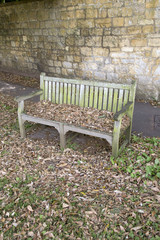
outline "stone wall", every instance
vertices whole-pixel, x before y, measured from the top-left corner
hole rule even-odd
[[[149,98],[160,99],[160,0],[48,0],[42,1],[29,1],[11,4],[0,5],[0,67],[6,70],[27,73],[38,74],[43,71],[51,75],[60,77],[86,79],[92,79],[116,82],[129,82],[134,79],[138,81],[137,97],[142,98]]]

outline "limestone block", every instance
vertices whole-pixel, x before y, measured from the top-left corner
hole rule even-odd
[[[145,89],[146,88],[149,88],[149,86],[152,86],[152,78],[149,76],[142,74],[144,75],[138,75],[135,77],[139,80],[139,84],[145,86],[146,85]]]
[[[89,19],[81,20],[78,19],[77,24],[78,28],[90,28],[94,27],[94,20],[93,19]]]
[[[67,55],[67,61],[69,62],[73,62],[73,56],[69,55],[68,57]]]
[[[137,27],[134,26],[130,26],[132,27],[128,27],[128,34],[135,34],[133,35],[137,34],[140,34],[142,31],[141,26],[135,26]]]
[[[113,27],[120,27],[124,25],[124,18],[113,18]]]
[[[71,29],[75,29],[77,26],[77,21],[73,19],[68,21],[68,25]]]
[[[99,10],[98,8],[98,17],[101,18],[107,18],[108,14],[108,10],[104,8],[105,9],[100,8]]]
[[[92,18],[97,18],[98,16],[98,10],[93,8],[89,8],[91,9],[86,9],[86,17],[87,19]]]
[[[85,38],[83,37],[78,37],[75,41],[75,45],[78,46],[84,46],[85,42]]]
[[[134,64],[135,60],[134,58],[125,58],[127,59],[122,58],[121,61],[122,64]]]
[[[85,28],[83,29],[82,27],[81,32],[81,36],[88,37],[86,36],[90,36],[89,31],[91,29]]]
[[[91,79],[92,81],[93,77],[93,72],[91,71],[85,71],[85,78],[87,79]]]
[[[50,73],[56,73],[56,68],[54,67],[49,67],[48,69]]]
[[[118,37],[112,36],[104,36],[103,39],[103,47],[118,47],[119,41],[118,42]]]
[[[146,2],[146,8],[156,8],[159,4],[159,0],[150,0]]]
[[[104,28],[103,36],[108,36],[108,35],[111,35],[112,32],[116,31],[116,28]],[[118,34],[115,34],[115,35],[118,35]],[[120,29],[119,27],[118,29]],[[114,33],[113,33],[114,34]]]
[[[133,26],[134,25],[135,27],[138,23],[138,17],[136,16],[132,16],[134,17],[125,17],[125,26]]]
[[[47,10],[41,9],[40,8],[37,12],[37,20],[40,21],[44,21],[48,20],[50,16],[48,14]]]
[[[94,61],[93,56],[91,57],[84,57],[82,58],[83,62],[93,62]]]
[[[66,61],[62,63],[63,67],[66,68],[72,68],[72,63],[70,62],[66,62]]]
[[[76,18],[79,19],[84,19],[85,17],[85,11],[82,9],[78,10],[76,10]]]
[[[74,54],[79,55],[81,54],[81,51],[79,47],[69,47],[69,48],[68,52],[72,55],[76,55]]]
[[[76,69],[74,70],[75,74],[76,77],[83,78],[84,74],[84,70],[82,70],[78,68],[79,69]]]
[[[113,58],[127,58],[128,56],[128,54],[123,52],[112,52],[111,54],[110,52],[110,57]]]
[[[122,15],[123,17],[127,17],[132,16],[132,8],[130,7],[126,7],[122,8]]]
[[[106,78],[106,73],[104,72],[100,72],[96,71],[95,73],[94,71],[94,79],[99,80],[105,80]]]
[[[73,63],[73,69],[77,69],[78,67],[78,63]]]
[[[106,48],[93,48],[93,54],[94,56],[98,56],[107,57],[109,53],[109,50]]]
[[[71,76],[74,77],[74,69],[67,69],[67,76]]]
[[[74,56],[73,59],[74,62],[79,63],[83,60],[82,59],[81,56]]]
[[[48,60],[47,62],[48,66],[54,67],[52,66],[54,66],[53,60]]]
[[[88,47],[82,47],[81,50],[81,54],[85,56],[92,56],[92,49]]]
[[[85,45],[91,47],[101,47],[102,45],[102,37],[101,36],[95,37],[97,36],[93,36],[91,37],[87,37],[85,41]]]
[[[98,36],[102,36],[103,34],[103,29],[101,28],[92,28],[87,30],[90,30],[88,31],[88,35],[86,36],[95,36],[93,35]]]
[[[140,37],[139,39],[135,39],[131,40],[131,46],[135,47],[140,46],[147,46],[147,40],[142,38],[142,40]]]
[[[114,27],[116,28],[112,28],[112,34],[115,35],[125,35],[127,32],[127,28],[125,27]],[[109,35],[108,33],[107,35]]]
[[[153,66],[152,72],[154,76],[160,76],[160,65],[155,65],[157,66]]]
[[[108,73],[108,72],[112,72],[113,74],[115,66],[112,64],[106,64],[103,69],[105,71]]]
[[[114,73],[110,72],[108,73],[107,71],[107,75],[106,78],[108,82],[113,82],[111,81],[117,82],[119,77],[118,74],[113,72]]]
[[[160,47],[160,39],[158,38],[152,38],[154,39],[149,39],[148,41],[148,45],[153,47],[157,47],[155,46]]]
[[[56,15],[55,10],[54,12],[52,8],[51,11],[49,13],[49,18],[53,20],[56,19]]]
[[[85,65],[85,69],[93,70],[97,70],[98,68],[98,67],[97,63],[92,63],[94,62],[90,63],[86,62]]]
[[[152,9],[146,9],[145,15],[146,19],[150,19],[154,18],[155,14],[155,9],[151,8]]]
[[[122,52],[133,52],[133,47],[122,47],[121,51],[122,49]]]
[[[74,19],[75,17],[75,12],[73,11],[64,11],[62,15],[61,13],[61,19],[64,20]]]
[[[145,25],[147,26],[143,26],[143,33],[146,33],[144,34],[149,33],[153,33],[154,31],[154,26],[152,25]]]
[[[59,75],[61,75],[62,71],[61,68],[57,67],[56,66],[55,72]]]
[[[75,44],[75,37],[71,35],[70,37],[69,35],[66,39],[66,46],[74,46]]]
[[[61,67],[62,66],[62,62],[60,61],[54,61],[54,64],[52,64],[56,67]]]
[[[100,68],[102,68],[104,64],[104,61],[105,57],[95,56],[94,59],[95,62],[98,63]]]
[[[152,55],[152,57],[157,57],[155,58],[160,57],[160,48],[153,48]]]
[[[154,23],[153,19],[142,19],[144,20],[140,20],[137,22],[141,25],[149,25],[154,24]]]
[[[106,27],[107,28],[111,27],[111,18],[107,18],[103,19],[95,19],[95,27],[102,28]]]
[[[117,8],[113,7],[115,8],[110,8],[108,11],[108,16],[111,17],[117,17],[122,16],[122,9],[118,8]]]

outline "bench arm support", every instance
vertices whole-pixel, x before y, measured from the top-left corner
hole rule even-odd
[[[133,106],[133,102],[128,102],[119,112],[115,113],[114,118],[115,121],[120,121],[118,120],[122,119],[122,117],[126,114],[128,114],[130,118],[131,117],[132,117],[130,113],[130,112],[133,108],[134,104]]]
[[[38,90],[34,92],[27,95],[19,96],[15,97],[14,100],[18,102],[20,102],[31,98],[42,94],[43,92],[43,90]]]

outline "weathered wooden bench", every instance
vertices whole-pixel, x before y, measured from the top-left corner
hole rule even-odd
[[[60,146],[64,149],[66,145],[66,132],[71,131],[76,132],[84,134],[101,138],[106,139],[112,147],[112,156],[117,157],[119,153],[130,140],[131,136],[132,122],[134,106],[136,86],[136,82],[132,82],[132,84],[120,84],[97,81],[78,80],[70,79],[58,78],[46,76],[43,72],[40,76],[40,90],[37,91],[26,96],[16,97],[15,99],[18,103],[18,115],[19,125],[21,137],[25,137],[25,130],[24,121],[30,121],[36,123],[42,124],[55,127],[58,131],[60,135]],[[90,107],[107,110],[114,113],[114,126],[113,133],[109,133],[90,129],[78,126],[71,125],[67,123],[54,121],[36,117],[31,116],[24,113],[24,100],[25,100],[38,95],[40,95],[40,100],[50,101],[57,104],[70,104],[77,105],[83,107]],[[121,126],[122,119],[126,114],[130,119],[130,123],[125,132],[123,132],[124,140],[120,148]]]

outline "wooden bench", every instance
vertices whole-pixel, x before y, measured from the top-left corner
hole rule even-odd
[[[128,142],[130,142],[132,125],[133,114],[135,97],[136,86],[136,82],[132,82],[132,84],[120,84],[97,81],[78,80],[70,79],[58,78],[46,76],[43,72],[40,76],[40,90],[25,96],[16,97],[15,99],[18,103],[18,115],[19,125],[21,137],[25,137],[25,130],[24,121],[30,121],[36,123],[42,124],[55,127],[58,131],[60,135],[60,146],[64,149],[66,145],[66,132],[71,131],[76,132],[96,137],[102,138],[107,140],[112,147],[112,154],[115,158]],[[40,95],[40,100],[50,101],[57,104],[70,104],[77,105],[83,107],[90,107],[107,110],[114,113],[114,126],[113,133],[102,132],[97,130],[94,130],[78,126],[71,125],[67,123],[54,121],[36,117],[31,116],[24,113],[24,100],[25,100],[38,95]],[[124,134],[125,137],[123,143],[120,148],[121,126],[122,119],[126,114],[130,119],[130,123]]]

